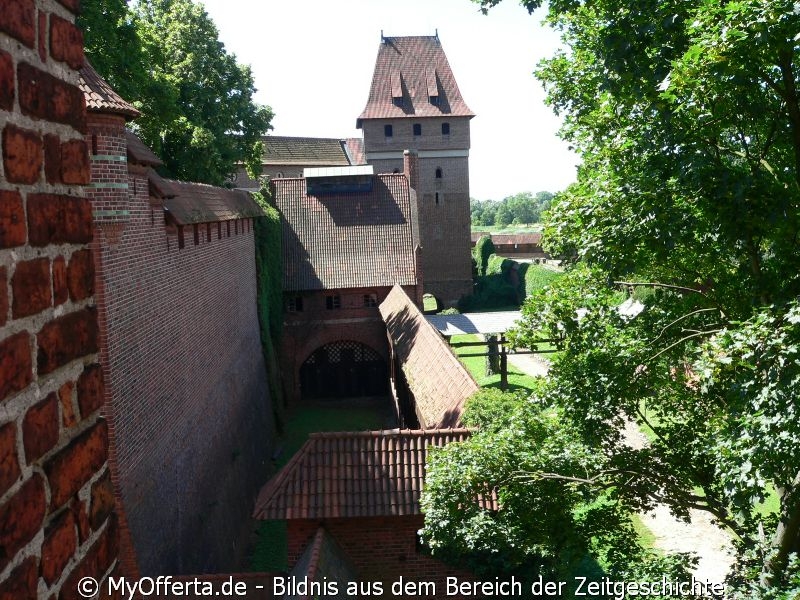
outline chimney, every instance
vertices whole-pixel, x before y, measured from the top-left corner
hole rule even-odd
[[[418,155],[416,150],[405,150],[403,155],[404,165],[403,171],[407,178],[408,179],[410,188],[415,191],[418,189],[419,181]]]

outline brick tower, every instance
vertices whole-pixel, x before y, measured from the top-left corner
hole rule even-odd
[[[425,292],[434,294],[445,305],[454,305],[461,296],[471,292],[470,228],[468,159],[470,144],[470,120],[474,115],[463,100],[438,36],[382,37],[367,103],[357,121],[357,127],[363,129],[365,158],[378,173],[403,171],[403,150],[416,149],[419,159],[418,194],[422,268]]]

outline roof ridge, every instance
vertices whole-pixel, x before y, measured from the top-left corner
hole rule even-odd
[[[476,430],[475,428],[461,427],[452,427],[448,428],[416,429],[402,429],[398,428],[390,429],[373,430],[351,431],[325,432],[313,432],[309,434],[309,440],[314,439],[330,439],[363,438],[394,437],[405,436],[410,437],[415,436],[419,437],[457,433],[470,433]]]

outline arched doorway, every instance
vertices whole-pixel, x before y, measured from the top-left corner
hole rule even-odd
[[[309,356],[300,368],[300,377],[301,397],[305,399],[332,398],[346,398],[387,395],[389,382],[387,365],[384,359],[372,348],[355,341],[337,341],[322,346]]]

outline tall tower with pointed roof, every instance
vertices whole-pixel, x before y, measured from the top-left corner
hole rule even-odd
[[[447,305],[454,305],[461,296],[471,292],[469,189],[468,159],[470,144],[470,120],[474,115],[463,99],[437,34],[433,36],[382,37],[367,103],[357,121],[357,127],[363,129],[365,159],[378,172],[403,172],[403,150],[416,150],[418,158],[418,196],[422,272],[425,290]]]

